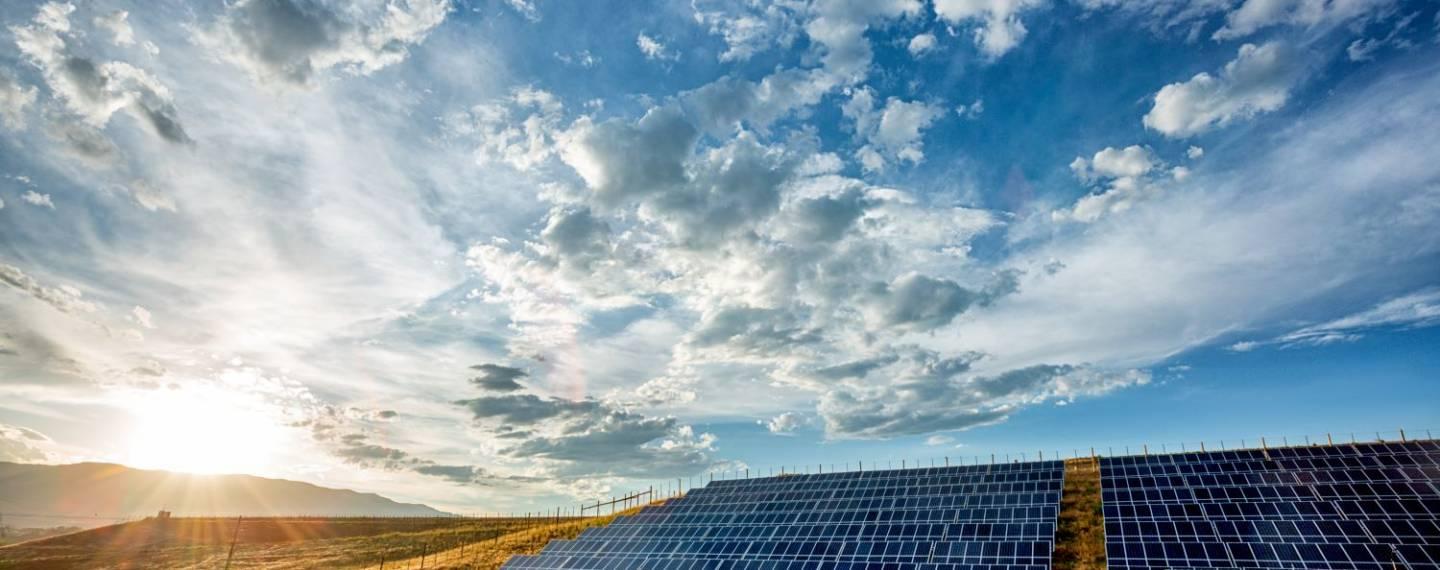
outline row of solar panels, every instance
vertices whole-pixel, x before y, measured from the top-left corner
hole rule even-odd
[[[1296,568],[1345,569],[1440,568],[1440,447],[1435,441],[1320,446],[1101,459],[1101,478],[1108,561],[1111,568]]]
[[[552,542],[540,555],[512,558],[507,569],[646,569],[983,570],[1049,568],[1064,476],[1062,462],[1042,462],[821,474],[717,481],[686,496],[586,532],[575,540]],[[1359,570],[1440,568],[1440,443],[1424,442],[1322,446],[1110,458],[1100,460],[1106,550],[1110,566],[1117,568],[1308,568]]]

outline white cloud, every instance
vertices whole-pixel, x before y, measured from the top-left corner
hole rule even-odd
[[[934,0],[934,7],[937,17],[953,25],[973,23],[976,27],[974,32],[975,42],[988,57],[997,58],[1012,50],[1024,39],[1028,32],[1020,17],[1021,12],[1042,5],[1041,0]]]
[[[815,17],[806,23],[805,29],[811,40],[825,47],[822,63],[834,82],[841,84],[856,83],[866,75],[873,58],[872,49],[864,34],[873,25],[892,19],[920,15],[923,5],[917,0],[819,0],[811,7]]]
[[[1108,147],[1097,152],[1088,160],[1080,156],[1070,163],[1071,170],[1078,179],[1087,184],[1104,184],[1101,191],[1082,197],[1069,211],[1058,211],[1051,215],[1057,220],[1066,219],[1089,223],[1109,214],[1125,211],[1140,201],[1153,197],[1159,190],[1154,179],[1149,175],[1162,164],[1148,147],[1133,145],[1122,149]],[[1188,170],[1171,170],[1172,178],[1182,180],[1190,175]]]
[[[1227,14],[1225,25],[1213,34],[1214,39],[1220,40],[1245,37],[1270,26],[1285,25],[1312,27],[1325,27],[1336,26],[1353,20],[1366,18],[1383,12],[1395,4],[1395,0],[1246,0],[1240,7]]]
[[[763,132],[772,122],[793,113],[806,110],[837,88],[860,84],[868,74],[873,60],[873,49],[864,33],[873,26],[882,26],[894,19],[918,16],[923,6],[918,0],[883,0],[877,1],[821,0],[805,11],[812,17],[803,25],[805,32],[822,53],[820,66],[804,69],[782,67],[757,82],[724,77],[680,95],[682,99],[697,117],[697,124],[708,132],[729,132],[742,123]]]
[[[535,4],[534,0],[506,0],[509,6],[522,16],[532,22],[537,22],[542,19]]]
[[[358,75],[369,74],[405,59],[410,46],[421,43],[434,28],[444,21],[452,6],[449,0],[399,0],[382,4],[368,3],[346,7],[312,3],[298,4],[296,0],[243,0],[228,5],[212,25],[197,32],[198,42],[220,58],[239,66],[258,80],[303,85],[311,84],[317,75],[334,68]]]
[[[1346,52],[1349,59],[1356,62],[1373,60],[1376,53],[1385,48],[1406,49],[1414,47],[1414,42],[1399,36],[1408,29],[1421,14],[1417,11],[1401,18],[1392,26],[1390,31],[1383,37],[1360,38],[1355,40],[1347,46]]]
[[[8,71],[0,70],[0,123],[10,130],[20,130],[25,128],[26,124],[25,115],[29,107],[34,104],[37,98],[37,88],[23,86]]]
[[[920,101],[904,101],[897,97],[888,98],[883,108],[876,108],[873,91],[868,88],[862,88],[852,91],[850,100],[842,106],[843,114],[854,121],[856,136],[866,143],[856,152],[866,170],[883,170],[888,161],[903,161],[916,165],[924,160],[922,136],[924,130],[945,114],[941,107]]]
[[[45,450],[54,443],[48,437],[36,431],[22,427],[4,424],[0,424],[0,461],[24,463],[40,463],[47,462],[50,458],[50,454]]]
[[[69,17],[75,10],[74,5],[51,2],[41,6],[30,25],[9,27],[20,51],[33,64],[41,70],[52,92],[65,103],[67,108],[95,129],[105,126],[116,111],[124,110],[161,137],[171,142],[185,143],[191,142],[180,122],[168,88],[148,72],[123,61],[101,62],[71,53],[65,38],[72,35]]]
[[[957,116],[967,120],[972,120],[978,118],[984,111],[984,100],[978,99],[969,105],[958,105],[955,110]]]
[[[1295,50],[1283,42],[1273,41],[1262,45],[1246,44],[1241,47],[1236,59],[1226,64],[1218,76],[1203,72],[1184,82],[1166,85],[1155,95],[1153,108],[1144,116],[1143,121],[1146,127],[1170,137],[1180,138],[1194,135],[1263,113],[1277,110],[1286,103],[1294,86],[1305,76],[1306,64]]]
[[[1133,145],[1122,149],[1108,147],[1096,153],[1090,161],[1090,169],[1095,176],[1107,178],[1135,178],[1149,173],[1157,165],[1157,160],[1149,148]]]
[[[1197,172],[1191,180],[1197,191],[1165,192],[1135,206],[1123,217],[1106,217],[1009,260],[1018,267],[1041,267],[1055,259],[1065,266],[1052,274],[1027,276],[1020,284],[1021,294],[986,311],[983,319],[960,320],[946,335],[968,340],[936,344],[936,349],[965,349],[1052,362],[1088,362],[1104,366],[1144,366],[1257,327],[1299,318],[1317,320],[1313,307],[1335,307],[1347,292],[1368,291],[1367,296],[1385,298],[1434,284],[1426,260],[1440,253],[1440,238],[1422,229],[1440,220],[1440,166],[1420,158],[1440,140],[1440,106],[1427,93],[1440,85],[1434,76],[1420,82],[1408,75],[1382,80],[1313,108],[1308,119],[1264,142],[1242,168]]]
[[[1440,325],[1440,290],[1428,289],[1404,295],[1382,302],[1369,309],[1325,322],[1304,327],[1266,341],[1241,341],[1230,346],[1232,351],[1245,352],[1267,345],[1278,345],[1283,348],[1326,345],[1360,340],[1367,333],[1377,329],[1396,328],[1416,328]]]
[[[679,54],[673,51],[668,49],[666,45],[659,40],[651,36],[644,33],[637,34],[636,45],[647,59],[654,60],[679,61]]]
[[[909,370],[905,381],[867,386],[855,383],[822,394],[819,410],[830,435],[871,439],[968,429],[1003,421],[1021,407],[1048,401],[1068,402],[1078,398],[1098,396],[1118,389],[1147,384],[1151,381],[1150,373],[1138,370],[1111,372],[1073,366],[1039,365],[1007,371],[994,375],[968,374],[965,368],[940,373]]]
[[[925,445],[933,447],[947,445],[952,443],[956,440],[952,436],[941,434],[935,434],[937,435],[932,435],[926,438]]]
[[[83,293],[73,286],[63,285],[56,287],[46,286],[17,267],[0,262],[0,283],[26,294],[63,313],[92,313],[98,309],[97,305],[83,299]]]
[[[1204,156],[1204,149],[1198,146],[1191,145],[1186,151],[1186,155],[1189,159],[1196,160]]]
[[[803,415],[793,412],[784,412],[767,421],[760,422],[762,425],[766,426],[770,433],[780,435],[791,435],[797,430],[808,422]]]
[[[925,33],[914,36],[908,43],[907,48],[911,55],[917,57],[934,50],[937,45],[937,40],[934,34],[929,33]]]
[[[28,190],[22,196],[22,200],[32,205],[42,207],[46,207],[54,210],[55,206],[49,194],[42,194],[32,190]]]
[[[556,59],[568,65],[577,65],[584,68],[592,68],[601,63],[602,58],[594,54],[588,49],[566,54],[558,52],[552,54]]]
[[[711,34],[720,35],[726,43],[727,49],[718,56],[720,61],[743,61],[774,47],[789,47],[801,31],[797,16],[807,9],[804,3],[791,0],[781,1],[743,0],[692,0],[695,23],[706,27]]]
[[[699,133],[678,110],[667,107],[656,107],[634,124],[617,119],[595,124],[579,122],[560,155],[586,182],[601,203],[608,206],[618,205],[631,199],[651,195],[686,181],[685,161],[690,158]]]
[[[130,318],[136,323],[147,329],[153,329],[155,328],[153,323],[152,316],[149,310],[137,305],[132,308]]]
[[[560,100],[551,93],[527,86],[514,89],[508,97],[474,106],[466,114],[451,116],[446,124],[452,134],[474,140],[478,145],[476,156],[481,162],[502,161],[519,170],[528,170],[539,165],[555,154],[558,138],[563,130],[564,107]]]
[[[114,44],[118,46],[132,45],[134,41],[134,32],[128,20],[128,12],[121,10],[117,10],[105,15],[97,16],[92,20],[95,27],[110,32]]]

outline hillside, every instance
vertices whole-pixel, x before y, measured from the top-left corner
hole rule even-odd
[[[6,524],[18,527],[57,526],[64,524],[95,526],[110,522],[101,518],[154,515],[157,510],[166,509],[178,516],[332,516],[434,517],[448,514],[425,505],[400,503],[375,494],[327,488],[301,482],[242,475],[196,475],[136,469],[114,464],[84,463],[65,465],[39,465],[0,462],[0,508]]]

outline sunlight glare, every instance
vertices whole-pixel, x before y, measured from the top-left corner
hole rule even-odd
[[[263,407],[246,395],[213,388],[152,391],[137,395],[131,406],[136,422],[130,438],[127,463],[135,467],[203,474],[239,473],[254,474],[267,472],[273,465],[273,454],[283,434],[277,418],[267,415]]]

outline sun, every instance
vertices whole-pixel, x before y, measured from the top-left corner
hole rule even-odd
[[[228,390],[211,388],[188,388],[190,389],[149,391],[137,395],[129,406],[135,418],[124,462],[133,467],[202,474],[266,473],[274,466],[274,453],[283,433],[280,423],[252,398]]]

